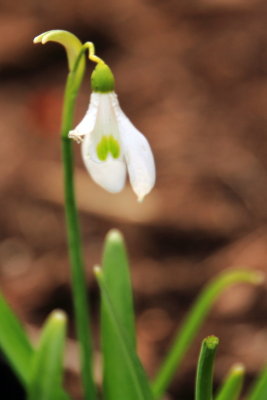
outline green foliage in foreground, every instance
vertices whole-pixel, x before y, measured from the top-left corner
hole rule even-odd
[[[31,359],[29,383],[27,387],[29,400],[43,400],[48,399],[50,400],[65,399],[69,397],[63,394],[62,387],[64,346],[66,331],[66,317],[64,312],[55,310],[49,317],[43,328],[39,344]]]
[[[136,341],[134,323],[133,299],[126,251],[124,241],[119,231],[110,231],[105,242],[102,267],[95,267],[95,274],[100,288],[101,306],[101,344],[103,359],[103,384],[102,395],[105,400],[118,400],[120,392],[128,400],[153,400],[161,397],[166,390],[180,363],[197,333],[213,303],[221,293],[231,285],[242,282],[255,284],[260,282],[261,276],[257,273],[247,270],[231,270],[220,275],[205,287],[197,299],[177,334],[174,343],[166,357],[152,386],[148,379],[136,352]],[[66,325],[66,318],[63,312],[55,311],[50,315],[42,330],[40,340],[36,349],[33,348],[22,326],[3,296],[0,296],[0,346],[12,368],[23,385],[28,395],[28,400],[38,399],[43,400],[67,400],[71,397],[65,392],[62,385],[63,359]],[[208,337],[203,341],[197,369],[196,390],[195,400],[211,400],[213,391],[212,377],[213,365],[218,339],[214,337]],[[241,391],[244,373],[244,368],[239,365],[231,369],[217,395],[215,400],[237,400]],[[266,400],[267,388],[267,374],[265,368],[250,391],[247,400]]]
[[[243,383],[245,370],[243,365],[241,364],[237,364],[232,367],[227,376],[222,386],[217,395],[215,400],[236,400],[238,399],[241,392]]]
[[[213,365],[216,352],[219,343],[219,339],[214,336],[210,336],[203,340],[199,357],[196,377],[195,398],[197,400],[212,400],[213,394],[212,396],[213,386]]]

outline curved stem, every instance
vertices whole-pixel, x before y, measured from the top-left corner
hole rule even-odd
[[[105,62],[99,57],[95,55],[95,47],[93,43],[91,42],[85,42],[82,46],[80,51],[76,59],[71,73],[74,75],[79,65],[81,59],[86,50],[89,50],[88,59],[98,64],[99,63],[105,64]]]
[[[95,55],[95,48],[93,43],[91,42],[87,42],[82,45],[89,49],[89,59],[94,62],[99,63],[104,63],[104,61],[99,57]]]
[[[75,101],[78,89],[74,83],[75,79],[74,71],[69,74],[65,90],[61,132],[62,144],[62,155],[64,174],[65,212],[67,229],[69,253],[71,268],[71,274],[76,330],[77,335],[80,347],[81,367],[82,378],[86,400],[96,400],[96,391],[93,378],[92,359],[92,344],[91,333],[89,327],[90,322],[89,318],[87,292],[83,255],[82,255],[80,230],[76,205],[73,177],[73,155],[72,142],[68,137],[68,133],[72,126]]]

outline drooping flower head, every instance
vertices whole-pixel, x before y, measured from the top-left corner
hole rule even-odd
[[[82,156],[86,167],[93,180],[102,187],[110,192],[115,193],[121,191],[125,185],[127,172],[128,172],[131,185],[139,200],[140,201],[150,192],[155,183],[155,167],[153,155],[149,144],[143,134],[139,132],[126,116],[121,109],[114,88],[115,83],[113,75],[110,69],[102,60],[95,56],[97,64],[91,76],[91,83],[92,93],[90,99],[89,108],[81,122],[77,125],[75,129],[69,132],[69,137],[79,142],[82,142]]]

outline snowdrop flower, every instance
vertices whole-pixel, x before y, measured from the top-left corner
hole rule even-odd
[[[92,92],[88,110],[81,122],[77,125],[75,129],[69,132],[69,137],[79,142],[82,142],[82,156],[86,167],[93,180],[102,187],[108,191],[113,193],[120,192],[125,185],[127,172],[128,172],[131,185],[140,202],[150,192],[155,183],[155,167],[153,155],[149,144],[143,134],[139,132],[122,111],[120,107],[116,93],[114,91],[114,77],[109,67],[101,60],[96,66],[91,77],[91,82]]]

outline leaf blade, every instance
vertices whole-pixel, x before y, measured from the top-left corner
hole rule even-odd
[[[28,388],[28,400],[55,400],[62,398],[62,389],[61,389],[63,373],[63,358],[66,329],[66,317],[64,313],[56,310],[50,314],[43,328],[39,345],[34,354],[32,359],[30,371],[30,376]],[[66,398],[68,397],[64,394]]]
[[[198,362],[196,379],[195,396],[195,400],[212,400],[213,382],[213,366],[216,352],[219,342],[218,338],[214,336],[209,336],[202,341],[202,344]]]
[[[129,344],[134,352],[136,343],[135,332],[135,328],[132,292],[126,250],[122,235],[117,230],[113,230],[108,233],[105,241],[102,264],[103,264],[103,278],[107,287],[119,320],[128,336]],[[131,381],[128,368],[125,364],[124,356],[118,336],[116,331],[104,304],[101,301],[101,340],[103,359],[103,390],[105,399],[110,400],[118,398],[129,398],[129,386],[128,382]]]
[[[216,396],[215,400],[237,400],[241,392],[243,384],[244,378],[244,374],[245,370],[243,365],[239,364],[235,364],[230,370],[221,388]]]
[[[267,367],[264,367],[263,369],[254,383],[251,388],[248,395],[247,400],[266,400],[267,396]]]
[[[127,400],[152,400],[153,398],[149,383],[143,368],[133,348],[128,336],[120,322],[115,308],[112,302],[112,299],[109,294],[109,290],[105,283],[103,271],[99,267],[95,267],[94,270],[100,289],[103,306],[106,310],[107,315],[109,315],[110,321],[113,325],[113,328],[117,335],[121,348],[121,352],[123,353],[125,365],[129,372],[128,387],[128,395]]]
[[[22,384],[26,386],[28,382],[28,370],[25,366],[29,365],[34,351],[24,330],[19,320],[10,307],[4,297],[0,293],[0,346],[10,363],[16,374],[19,378]]]

